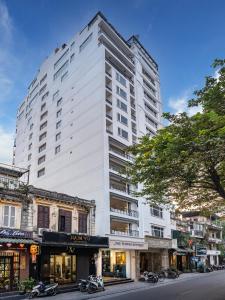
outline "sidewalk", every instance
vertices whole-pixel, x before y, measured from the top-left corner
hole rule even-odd
[[[185,273],[187,274],[182,274],[179,278],[175,279],[166,279],[162,282],[159,282],[155,284],[146,282],[139,282],[139,281],[131,283],[124,284],[112,286],[108,286],[104,292],[99,292],[92,294],[78,292],[71,292],[67,293],[59,294],[54,297],[46,297],[43,299],[48,300],[62,300],[60,299],[67,300],[84,300],[97,298],[110,296],[114,294],[124,293],[129,292],[148,289],[155,288],[162,286],[174,284],[180,282],[191,279],[193,279],[193,277],[200,277],[208,275],[212,273]]]

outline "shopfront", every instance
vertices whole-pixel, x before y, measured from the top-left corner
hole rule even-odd
[[[29,278],[29,263],[30,253],[29,255],[30,246],[35,243],[32,239],[32,232],[30,232],[5,228],[0,228],[0,292],[15,290],[17,289],[18,283],[21,280]]]
[[[39,258],[38,266],[40,277],[40,279],[46,282],[57,282],[60,284],[76,283],[79,279],[86,279],[91,274],[96,275],[96,260],[98,256],[99,248],[108,248],[108,238],[102,237],[82,235],[71,234],[52,232],[44,232],[41,245],[41,254]]]
[[[157,272],[161,270],[163,268],[167,268],[169,265],[169,255],[168,251],[171,246],[172,240],[170,239],[159,238],[148,236],[146,236],[145,240],[148,246],[148,250],[146,251],[140,252],[140,273],[142,273],[145,271]]]
[[[137,262],[139,258],[139,253],[138,251],[147,249],[147,245],[144,243],[144,239],[134,239],[133,241],[129,240],[123,240],[111,238],[109,243],[110,249],[104,250],[101,251],[101,262],[99,262],[101,269],[99,271],[105,279],[105,280],[113,278],[115,279],[130,278],[135,279],[137,271]]]

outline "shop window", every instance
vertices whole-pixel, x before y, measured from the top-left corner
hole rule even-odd
[[[4,206],[4,210],[3,223],[4,227],[15,227],[15,208],[14,206],[10,206],[6,205],[8,206]]]
[[[71,231],[72,223],[71,225],[72,221],[72,212],[70,211],[59,209],[59,217],[58,221],[59,221],[58,225],[59,231],[64,232],[70,233]]]
[[[38,205],[38,223],[37,221],[38,228],[49,228],[49,207],[47,206]]]
[[[0,260],[0,269],[1,279],[0,292],[3,292],[11,290],[16,290],[17,288],[17,282],[19,281],[20,265],[20,256],[18,252],[13,251],[12,251],[5,252],[5,256],[3,251],[2,253],[1,251]]]
[[[81,233],[87,233],[87,215],[88,214],[79,212],[78,223],[78,232]]]
[[[51,278],[56,282],[63,284],[67,283],[76,282],[76,256],[74,255],[66,255],[66,253],[62,253],[61,255],[51,255],[50,258],[50,278]]]

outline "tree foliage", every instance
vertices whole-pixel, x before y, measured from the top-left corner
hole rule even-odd
[[[217,211],[225,209],[225,60],[216,60],[213,66],[219,68],[218,74],[218,78],[210,77],[206,77],[205,85],[202,89],[195,92],[195,98],[189,101],[189,106],[202,106],[202,112],[197,113],[193,116],[189,116],[184,112],[178,115],[174,115],[169,113],[164,113],[164,116],[170,123],[167,127],[160,129],[155,137],[151,138],[147,136],[142,137],[137,145],[131,147],[129,151],[135,156],[135,160],[134,164],[129,166],[128,172],[132,182],[141,184],[143,190],[138,194],[145,197],[152,203],[159,204],[176,203],[179,208],[184,209],[199,209],[207,211]]]

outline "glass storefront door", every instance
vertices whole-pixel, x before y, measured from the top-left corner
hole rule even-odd
[[[8,252],[4,252],[5,256],[0,256],[0,291],[6,291],[11,290],[17,287],[17,284],[19,280],[19,271],[20,267],[19,258],[19,253]]]
[[[73,255],[61,254],[63,255],[50,255],[50,280],[62,284],[74,282],[76,281],[76,257],[77,256]]]
[[[126,252],[122,252],[110,250],[105,250],[107,251],[102,251],[102,273],[104,277],[124,278],[126,278]]]

